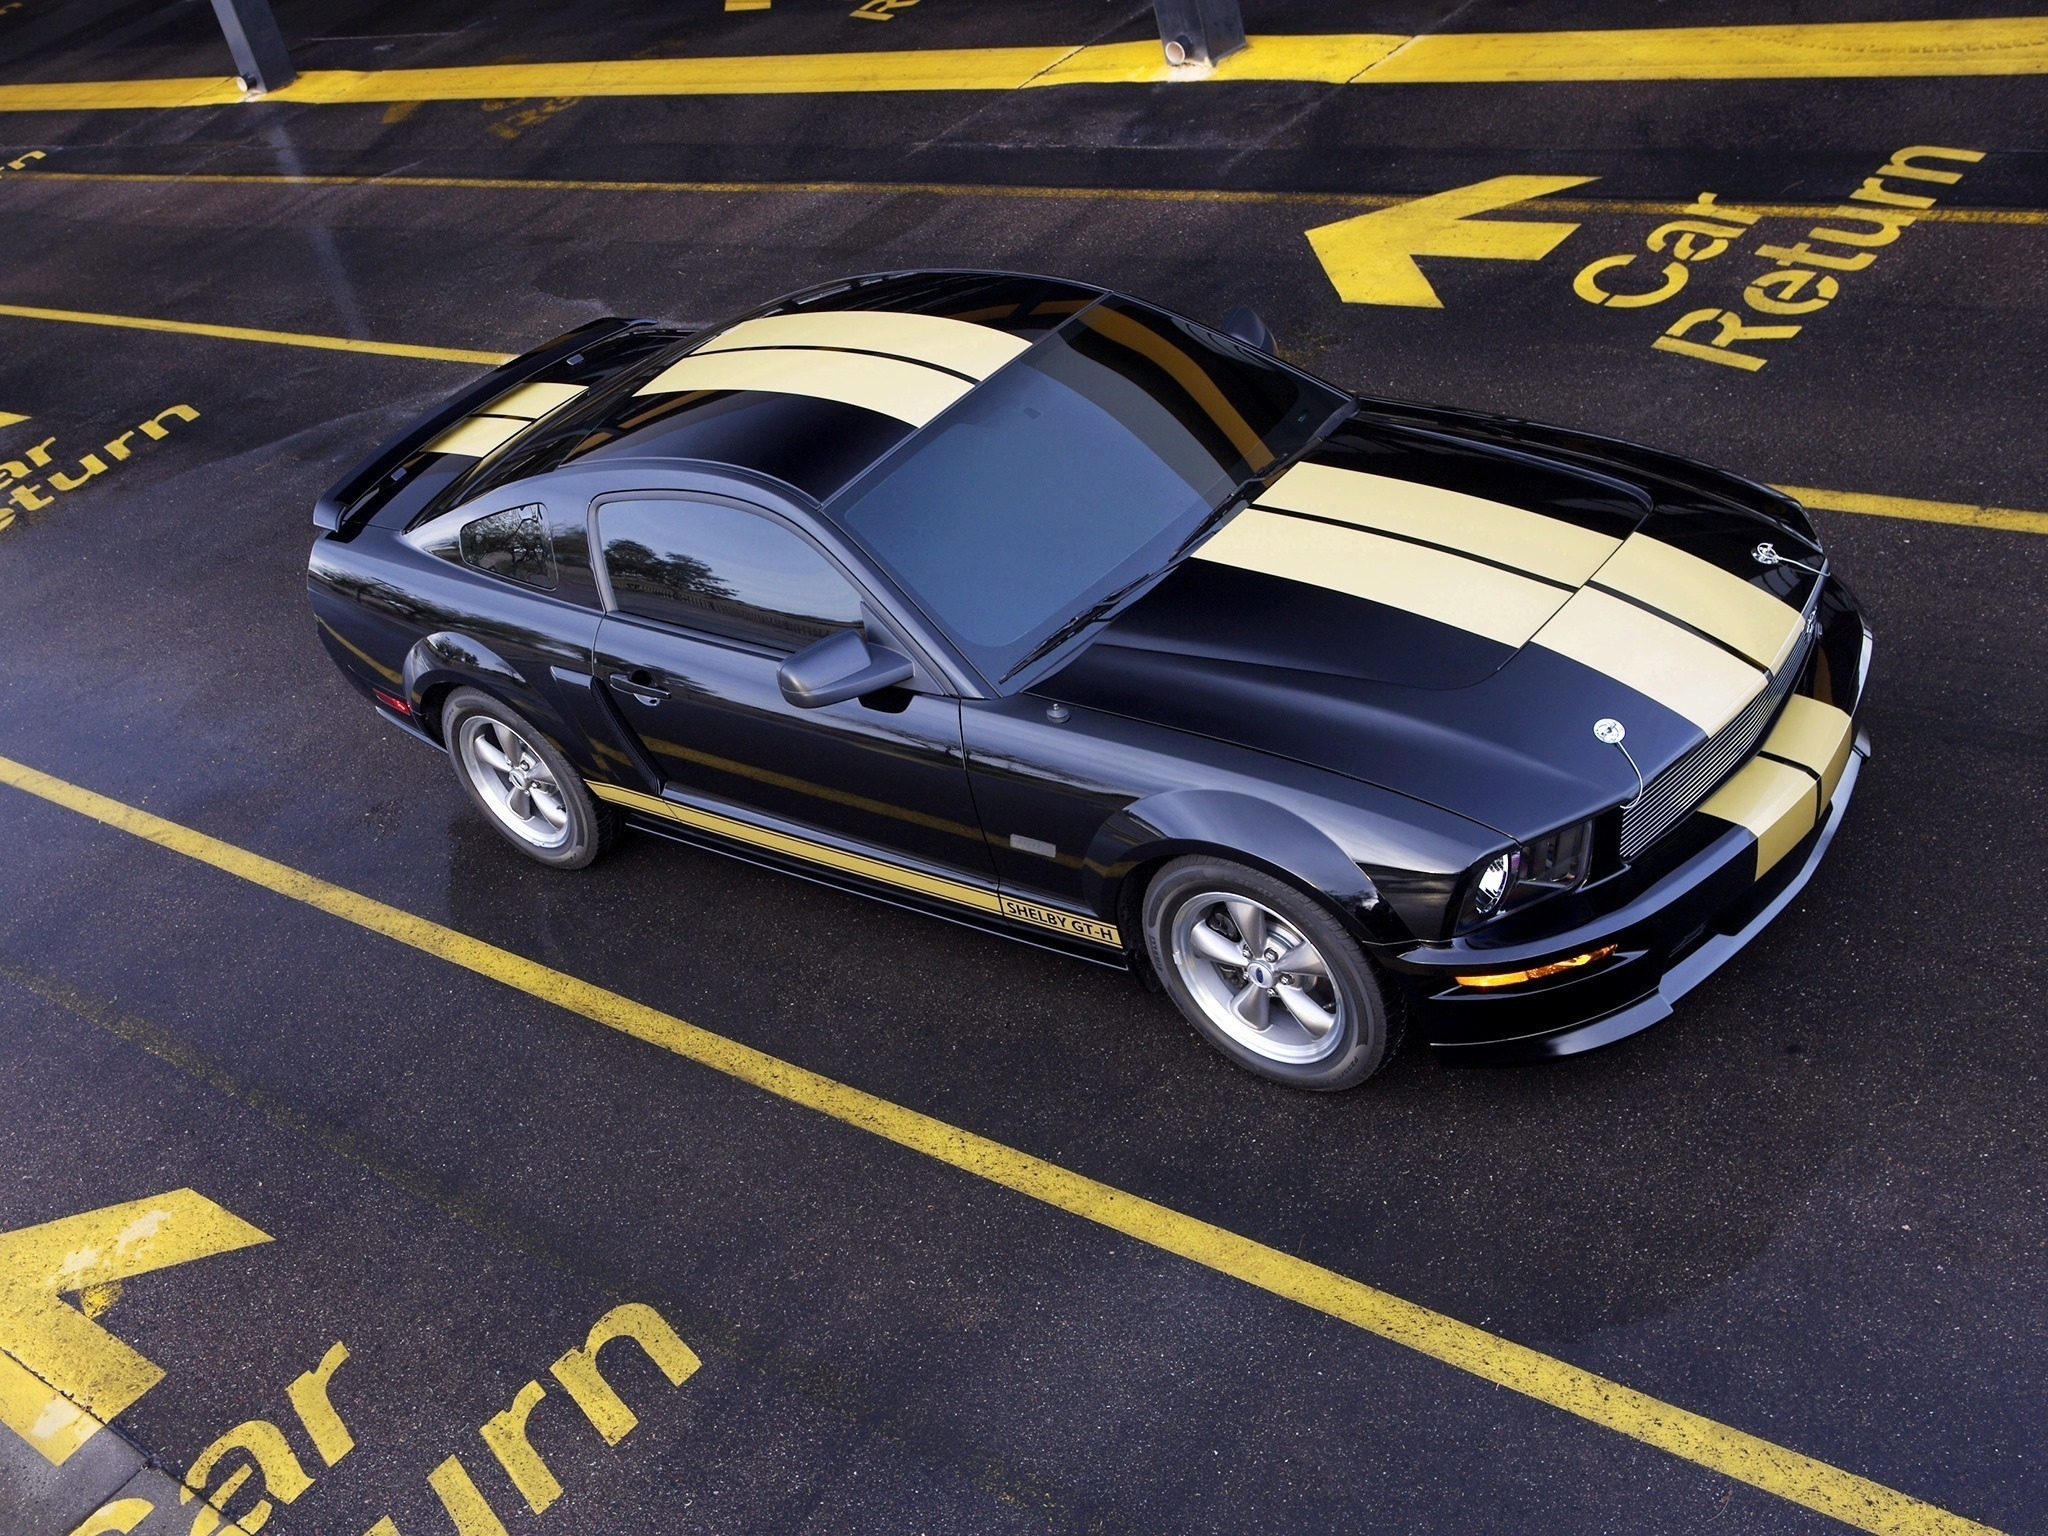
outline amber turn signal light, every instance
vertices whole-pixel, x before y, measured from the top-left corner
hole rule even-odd
[[[1611,944],[1564,959],[1525,970],[1479,975],[1459,975],[1454,978],[1462,986],[1481,988],[1495,988],[1516,985],[1585,966],[1615,953],[1619,946]]]

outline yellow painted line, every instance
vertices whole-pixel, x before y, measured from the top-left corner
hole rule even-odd
[[[1280,205],[1380,209],[1411,201],[1420,193],[1351,193],[1253,189],[1125,188],[1110,186],[1046,186],[927,182],[622,180],[383,175],[293,175],[268,173],[94,172],[35,170],[0,179],[14,185],[34,180],[97,183],[391,188],[396,189],[619,193],[734,196],[763,195],[940,196],[962,198]],[[1541,207],[1570,214],[1680,216],[1696,208],[1694,201],[1549,197]],[[2048,209],[1936,208],[1913,211],[1915,222],[2048,227]],[[1745,201],[1730,205],[1760,216],[1813,221],[1840,212],[1838,202],[1801,204]]]
[[[377,342],[307,333],[280,332],[132,316],[0,304],[0,316],[121,327],[226,339],[495,366],[511,361],[518,354]],[[1813,508],[2048,535],[2048,513],[1777,484],[1775,488]],[[618,187],[641,190],[875,191],[876,184],[694,183],[546,183],[412,179],[406,185],[567,188]],[[1021,189],[947,188],[936,185],[909,190],[953,190],[967,194],[1127,197],[1294,197],[1327,202],[1320,194],[1154,193],[1101,189]],[[385,182],[391,178],[120,177],[124,179],[337,182]],[[1648,212],[1683,211],[1685,204],[1629,205]],[[2007,211],[2033,222],[2048,223],[2048,211]],[[1914,215],[1924,220],[1939,210]],[[1573,208],[1556,201],[1546,207]],[[81,172],[67,179],[84,179]]]
[[[202,336],[206,337],[441,361],[498,365],[511,360],[513,354],[381,342],[306,333],[284,332],[133,316],[5,304],[0,304],[0,316]]]
[[[2048,513],[1997,507],[1861,493],[1841,492],[1809,487],[1779,485],[1774,487],[1809,507],[1825,510],[2048,535]]]
[[[1210,70],[1173,70],[1153,40],[1095,45],[877,51],[511,64],[369,71],[311,70],[280,90],[252,99],[228,76],[0,85],[0,111],[79,111],[186,108],[240,103],[353,104],[536,97],[727,95],[929,91],[990,91],[1083,84],[1149,84],[1275,80],[1362,85],[2018,75],[2048,73],[2048,18],[2022,18],[1498,33],[1257,35],[1240,51]]]
[[[164,1371],[82,1311],[59,1300],[60,1295],[101,1290],[157,1270],[271,1241],[269,1236],[189,1188],[0,1233],[0,1421],[59,1466],[102,1427],[162,1380]]]
[[[1856,1527],[1883,1536],[1998,1536],[1989,1528],[1906,1494],[1658,1399],[1364,1283],[781,1059],[467,935],[1,756],[0,782],[339,918],[1037,1201],[1387,1339],[1477,1377]]]
[[[2048,73],[2048,17],[1734,26],[1583,31],[1436,34],[1419,37],[1369,72],[1368,83],[1480,83],[2016,75]]]

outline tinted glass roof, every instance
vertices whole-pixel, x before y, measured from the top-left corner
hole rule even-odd
[[[929,315],[974,323],[1033,339],[1052,330],[1106,291],[1094,286],[1030,275],[972,272],[910,272],[860,278],[807,291],[763,310],[762,314],[872,310]]]
[[[1033,346],[1067,326],[1070,346],[1130,373],[1135,391],[1179,421],[1206,472],[1176,466],[1190,484],[1221,468],[1228,480],[1263,472],[1271,457],[1261,438],[1283,402],[1259,397],[1262,379],[1292,370],[1234,366],[1198,368],[1189,360],[1210,350],[1185,323],[1091,285],[1009,272],[890,272],[832,283],[783,298],[712,331],[687,335],[649,324],[632,328],[571,370],[586,392],[496,448],[479,441],[483,457],[416,515],[427,516],[496,487],[587,461],[644,457],[725,465],[778,480],[825,504],[971,392],[986,389]]]

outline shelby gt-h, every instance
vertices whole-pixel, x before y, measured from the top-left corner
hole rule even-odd
[[[907,272],[819,286],[703,333],[627,319],[594,322],[493,372],[376,452],[319,501],[309,589],[326,649],[386,718],[447,751],[467,796],[516,848],[549,865],[586,865],[626,823],[1155,976],[1203,1036],[1250,1070],[1302,1088],[1343,1088],[1372,1074],[1412,1020],[1449,1060],[1569,1055],[1645,1028],[1752,936],[1808,879],[1840,820],[1866,750],[1855,723],[1871,653],[1866,625],[1796,501],[1692,461],[1574,431],[1348,394],[1278,360],[1257,318],[1239,311],[1224,333],[1092,285],[994,272]]]

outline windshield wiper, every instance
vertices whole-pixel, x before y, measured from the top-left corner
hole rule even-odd
[[[1190,533],[1172,552],[1165,563],[1166,567],[1175,564],[1207,538],[1224,520],[1250,501],[1253,492],[1248,488],[1243,488],[1202,519]],[[1267,482],[1258,480],[1257,485],[1262,489]]]
[[[1105,596],[1059,627],[1003,675],[1001,681],[1006,682],[1092,625],[1107,617],[1133,593],[1173,567],[1213,532],[1220,523],[1248,500],[1248,492],[1240,492],[1203,518],[1156,569],[1133,579]]]
[[[1108,594],[1059,627],[1004,674],[1001,681],[1006,682],[1095,623],[1106,617],[1134,591],[1154,579],[1158,572],[1147,572]]]

